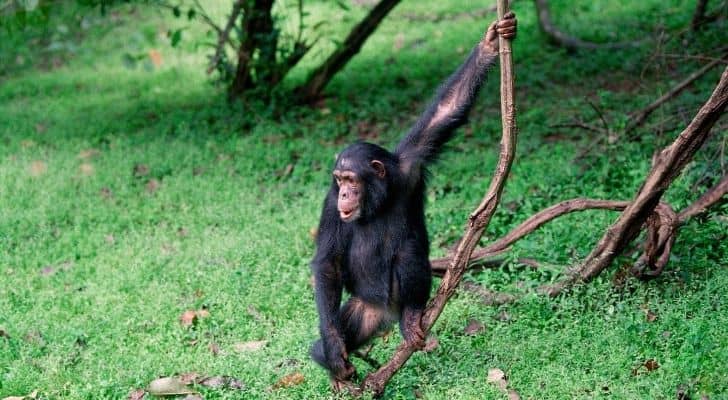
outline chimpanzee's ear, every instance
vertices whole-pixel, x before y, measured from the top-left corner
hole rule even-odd
[[[381,178],[384,178],[386,175],[386,170],[384,165],[381,161],[377,160],[372,160],[370,164],[374,169],[376,171],[376,175]]]

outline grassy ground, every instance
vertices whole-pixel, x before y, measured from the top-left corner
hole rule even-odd
[[[329,398],[327,375],[307,358],[308,345],[318,335],[308,264],[314,250],[309,231],[315,226],[334,154],[347,143],[362,137],[391,147],[413,121],[436,86],[455,67],[494,16],[474,17],[484,5],[453,0],[442,2],[403,2],[329,88],[330,98],[319,108],[292,108],[283,112],[254,104],[228,105],[204,74],[204,53],[189,33],[179,50],[170,48],[162,32],[185,24],[165,13],[122,7],[106,18],[89,10],[55,16],[48,32],[0,32],[0,94],[0,398],[35,391],[50,399],[122,398],[156,378],[194,371],[204,375],[229,375],[244,381],[245,391],[200,388],[205,398]],[[388,387],[385,397],[438,399],[505,398],[486,378],[489,368],[501,368],[524,399],[673,399],[681,386],[694,398],[728,399],[728,239],[726,203],[683,227],[667,272],[653,283],[613,282],[611,273],[634,260],[623,258],[601,278],[554,300],[533,296],[509,307],[486,307],[465,291],[452,300],[434,329],[440,345],[431,353],[415,355]],[[518,155],[503,203],[485,236],[493,239],[539,209],[570,197],[629,199],[647,172],[652,153],[672,140],[708,96],[720,72],[714,70],[654,116],[635,141],[595,141],[589,132],[549,127],[579,117],[600,123],[586,99],[596,104],[617,131],[625,123],[627,113],[648,103],[703,62],[683,55],[709,53],[728,42],[725,21],[696,34],[630,49],[567,54],[547,44],[537,28],[531,1],[514,2],[521,28],[514,50],[517,74],[520,138]],[[497,79],[489,81],[467,127],[434,170],[428,194],[427,216],[435,255],[441,255],[459,237],[468,214],[485,191],[495,160],[499,131]],[[688,24],[694,1],[577,1],[553,1],[554,18],[561,28],[582,38],[601,41],[658,37],[661,29],[674,34]],[[515,246],[512,255],[534,257],[546,263],[538,272],[512,266],[467,277],[490,287],[516,292],[557,278],[559,270],[585,256],[615,215],[604,212],[590,212],[559,219]],[[665,196],[677,209],[684,207],[721,174],[727,135],[724,117],[711,139]],[[335,21],[327,29],[341,33],[366,11],[355,6],[348,13],[314,2],[311,17]],[[164,64],[151,70],[124,68],[123,53],[159,50]],[[373,350],[374,357],[384,362],[400,339],[396,334]],[[303,383],[283,389],[270,389],[280,378],[298,371],[305,377]],[[182,327],[180,317],[185,310],[209,310],[193,327]],[[326,51],[322,47],[291,79],[294,84]],[[463,331],[471,320],[480,321],[485,328],[471,335]],[[264,348],[245,351],[243,343],[266,340]],[[574,157],[590,145],[594,149],[577,162]]]

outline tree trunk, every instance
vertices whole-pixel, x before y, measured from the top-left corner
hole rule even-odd
[[[310,75],[307,81],[302,85],[295,89],[295,92],[301,101],[306,102],[310,102],[321,96],[322,91],[335,74],[343,68],[353,56],[357,54],[369,36],[374,32],[381,22],[388,14],[401,0],[381,0],[359,24],[354,27],[342,45]]]
[[[691,30],[697,30],[705,19],[705,14],[707,7],[708,0],[697,0],[695,10],[691,22]]]
[[[266,62],[274,61],[268,67],[273,68],[275,64],[275,54],[277,42],[277,36],[274,31],[272,13],[273,0],[247,0],[243,6],[244,13],[241,24],[241,29],[244,35],[237,52],[238,60],[234,79],[229,89],[229,98],[239,98],[245,90],[253,86],[252,75],[253,57],[258,48],[262,66]],[[257,79],[266,79],[266,73],[263,72]]]

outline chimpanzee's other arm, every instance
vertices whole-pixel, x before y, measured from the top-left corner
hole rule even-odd
[[[407,176],[419,177],[419,170],[422,166],[436,158],[441,148],[451,137],[455,129],[467,122],[467,117],[480,88],[489,67],[495,63],[498,55],[498,34],[508,38],[515,37],[516,23],[515,14],[509,13],[502,20],[493,24],[489,27],[480,43],[474,48],[467,59],[449,78],[439,90],[434,101],[421,116],[410,131],[397,146],[396,152],[400,157],[402,171]]]
[[[314,264],[315,278],[315,297],[320,320],[319,326],[326,365],[336,379],[347,380],[353,373],[353,368],[349,362],[345,344],[341,330],[341,323],[338,318],[342,292],[341,276],[339,268],[332,260],[320,263]]]
[[[349,363],[339,317],[343,287],[340,261],[337,254],[338,214],[336,207],[335,197],[328,196],[322,212],[317,239],[317,252],[312,262],[312,266],[315,282],[315,297],[319,318],[319,326],[326,365],[335,378],[343,380],[348,379],[354,372],[353,366]]]

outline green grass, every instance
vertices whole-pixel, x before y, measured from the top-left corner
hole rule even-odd
[[[327,376],[307,358],[308,347],[318,334],[308,263],[315,249],[309,232],[316,225],[334,154],[359,136],[359,130],[373,131],[375,142],[391,147],[414,120],[437,85],[457,65],[493,17],[413,22],[410,16],[477,11],[486,5],[452,0],[444,2],[403,2],[351,63],[330,85],[324,107],[275,109],[254,103],[229,105],[204,74],[205,49],[196,46],[193,27],[178,50],[157,33],[186,24],[166,13],[127,7],[116,9],[113,18],[64,10],[49,22],[50,36],[33,29],[0,33],[0,251],[0,386],[0,397],[38,392],[46,399],[122,398],[158,377],[193,371],[206,375],[231,375],[245,382],[245,391],[201,389],[206,398],[330,398]],[[440,346],[431,353],[415,355],[387,387],[386,399],[414,399],[416,391],[428,399],[507,398],[485,379],[490,368],[501,368],[523,399],[673,399],[681,385],[695,398],[728,399],[728,235],[727,204],[683,226],[666,273],[654,282],[613,284],[611,274],[634,259],[624,257],[594,282],[554,299],[532,296],[512,306],[486,307],[465,291],[451,300],[434,329]],[[600,123],[585,98],[596,104],[616,130],[623,125],[628,112],[639,109],[702,64],[694,59],[664,58],[659,54],[711,54],[728,39],[725,21],[679,40],[631,49],[568,54],[547,44],[537,28],[531,2],[514,2],[521,30],[514,45],[520,137],[517,159],[500,208],[485,236],[492,240],[541,208],[571,197],[630,199],[644,178],[653,152],[672,141],[711,92],[720,72],[717,68],[653,116],[636,141],[601,142],[581,162],[573,158],[594,140],[588,132],[549,127],[579,117]],[[467,217],[486,189],[495,163],[500,126],[497,77],[486,84],[470,123],[433,170],[426,209],[434,256],[440,256],[461,234]],[[564,1],[552,1],[554,19],[565,31],[596,42],[657,36],[659,26],[674,34],[689,23],[694,1]],[[557,279],[560,270],[584,257],[616,215],[604,211],[563,217],[518,243],[510,254],[541,259],[547,266],[539,271],[522,270],[515,265],[466,277],[490,288],[514,291]],[[721,174],[721,148],[728,139],[724,117],[709,141],[665,196],[678,209],[687,205]],[[349,14],[316,1],[309,6],[314,19],[332,19],[329,31],[341,34],[366,12],[355,6]],[[120,59],[125,52],[146,52],[153,47],[162,53],[165,63],[155,70],[125,69]],[[179,317],[186,310],[204,308],[211,313],[192,328],[181,327]],[[286,84],[296,84],[332,44],[323,43]],[[292,388],[270,389],[282,376],[301,371],[306,381]],[[400,340],[394,334],[386,343],[378,342],[372,355],[384,362]],[[265,349],[236,352],[236,343],[267,339]],[[485,331],[471,337],[462,333],[471,318],[484,322]],[[634,370],[651,358],[660,365],[655,371]],[[48,49],[49,37],[75,46]],[[95,22],[85,32],[76,27],[86,15]],[[71,26],[69,34],[57,33],[59,24]],[[216,356],[207,347],[214,342],[222,349]],[[402,49],[393,46],[398,35],[405,38]],[[645,318],[648,309],[658,316],[652,323]],[[160,184],[153,192],[147,188],[152,178]]]

